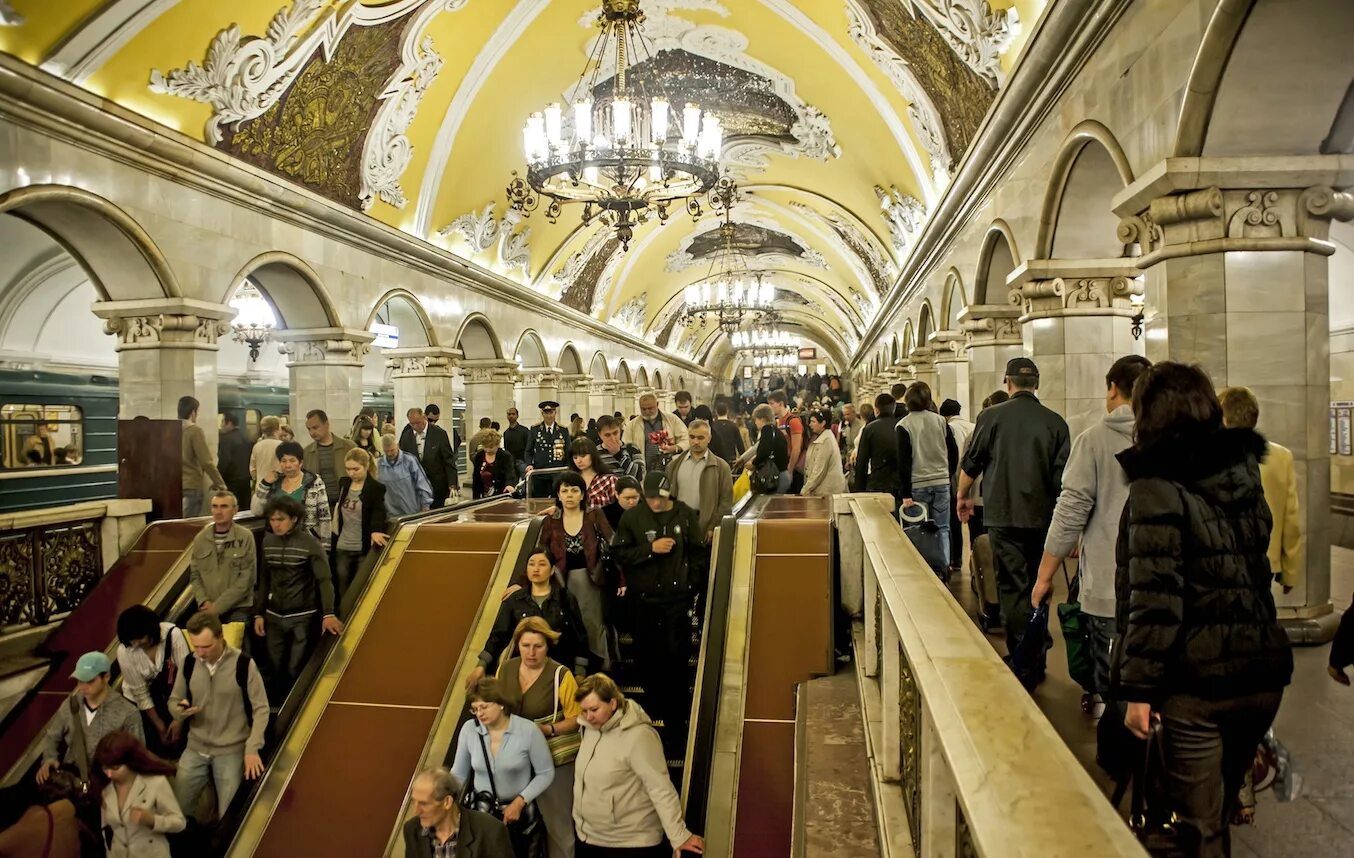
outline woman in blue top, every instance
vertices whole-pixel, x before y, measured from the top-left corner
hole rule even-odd
[[[508,827],[516,858],[538,858],[543,853],[544,831],[533,803],[553,781],[555,773],[554,763],[543,733],[533,722],[512,713],[510,704],[502,693],[497,679],[485,678],[477,682],[470,696],[473,718],[460,728],[452,772],[462,784],[473,770],[476,799],[482,793],[494,794],[502,814],[496,813]]]

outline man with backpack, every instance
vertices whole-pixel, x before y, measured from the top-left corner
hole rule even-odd
[[[173,719],[171,734],[175,739],[188,722],[187,748],[179,762],[174,794],[186,816],[193,813],[209,778],[215,786],[218,816],[225,812],[244,779],[255,780],[263,774],[264,767],[260,754],[269,717],[269,706],[262,677],[251,658],[226,644],[219,616],[201,610],[189,619],[186,628],[194,653],[177,676],[171,696]]]

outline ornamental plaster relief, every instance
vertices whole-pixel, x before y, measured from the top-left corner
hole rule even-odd
[[[456,237],[464,244],[470,255],[489,252],[497,244],[494,256],[506,271],[519,273],[524,279],[529,272],[531,230],[529,226],[517,229],[522,219],[521,213],[509,210],[500,218],[495,212],[497,203],[491,201],[480,211],[463,214],[436,232],[441,237]]]
[[[877,185],[873,189],[881,205],[881,210],[889,230],[895,258],[901,260],[905,258],[919,235],[926,221],[927,211],[924,203],[912,195],[901,192],[896,186],[884,187]]]

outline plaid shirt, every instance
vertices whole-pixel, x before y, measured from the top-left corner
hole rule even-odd
[[[616,486],[617,478],[615,474],[604,474],[595,476],[587,491],[586,497],[588,509],[599,508],[608,504],[615,500],[617,495]]]
[[[446,841],[442,843],[438,842],[435,827],[423,828],[423,833],[430,839],[433,858],[455,858],[459,831],[455,833]]]

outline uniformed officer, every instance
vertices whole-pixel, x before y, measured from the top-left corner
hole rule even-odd
[[[564,467],[568,461],[568,449],[571,439],[567,429],[557,424],[556,417],[559,403],[548,400],[539,403],[542,422],[532,427],[529,434],[525,455],[527,466],[527,479],[532,480],[531,497],[549,497],[552,484],[558,473],[533,477],[533,469]]]

